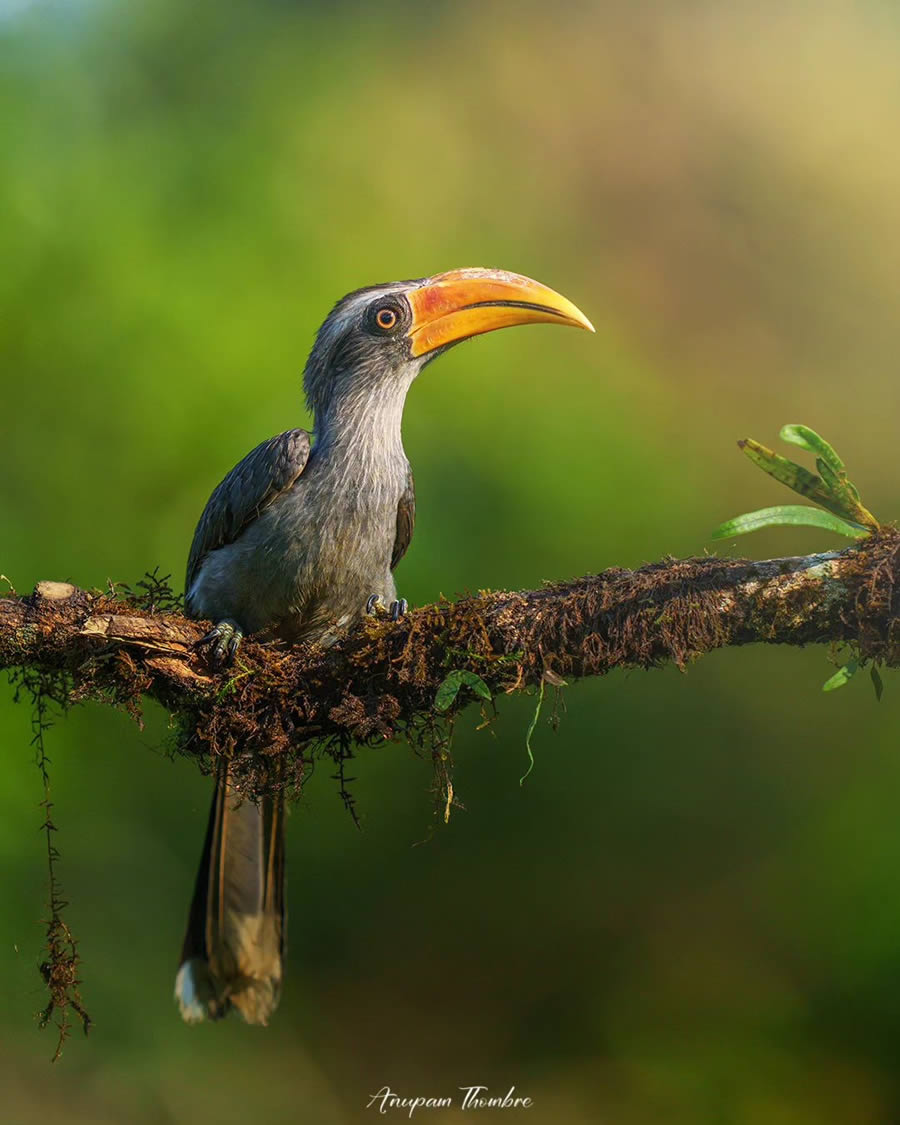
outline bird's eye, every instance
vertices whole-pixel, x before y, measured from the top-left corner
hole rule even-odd
[[[380,295],[369,304],[365,312],[364,324],[368,332],[377,336],[392,336],[396,334],[409,318],[403,299],[387,295]]]

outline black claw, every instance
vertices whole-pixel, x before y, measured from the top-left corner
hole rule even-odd
[[[376,594],[372,594],[367,601],[366,606],[366,614],[370,615],[387,614],[391,620],[396,621],[408,612],[408,604],[406,599],[401,599],[392,601],[386,610],[383,601],[380,595]]]
[[[243,638],[242,630],[233,622],[224,619],[212,629],[197,643],[197,647],[209,647],[208,661],[214,666],[220,667],[232,663]]]

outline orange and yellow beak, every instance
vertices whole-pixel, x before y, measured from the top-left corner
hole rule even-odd
[[[590,322],[574,304],[553,290],[527,277],[500,270],[468,268],[437,275],[407,294],[412,310],[412,322],[408,333],[413,356],[420,356],[470,337],[505,327],[531,323],[552,323],[594,330]]]

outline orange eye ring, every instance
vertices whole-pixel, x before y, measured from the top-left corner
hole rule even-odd
[[[398,325],[398,314],[392,309],[386,307],[378,310],[375,318],[377,326],[384,331],[389,331]]]

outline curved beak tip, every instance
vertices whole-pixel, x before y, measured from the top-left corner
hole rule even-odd
[[[593,333],[595,328],[577,306],[557,292],[531,278],[497,269],[467,268],[436,275],[409,293],[413,316],[409,334],[413,355],[419,356],[479,334],[506,327],[530,323],[553,323],[582,328]]]

